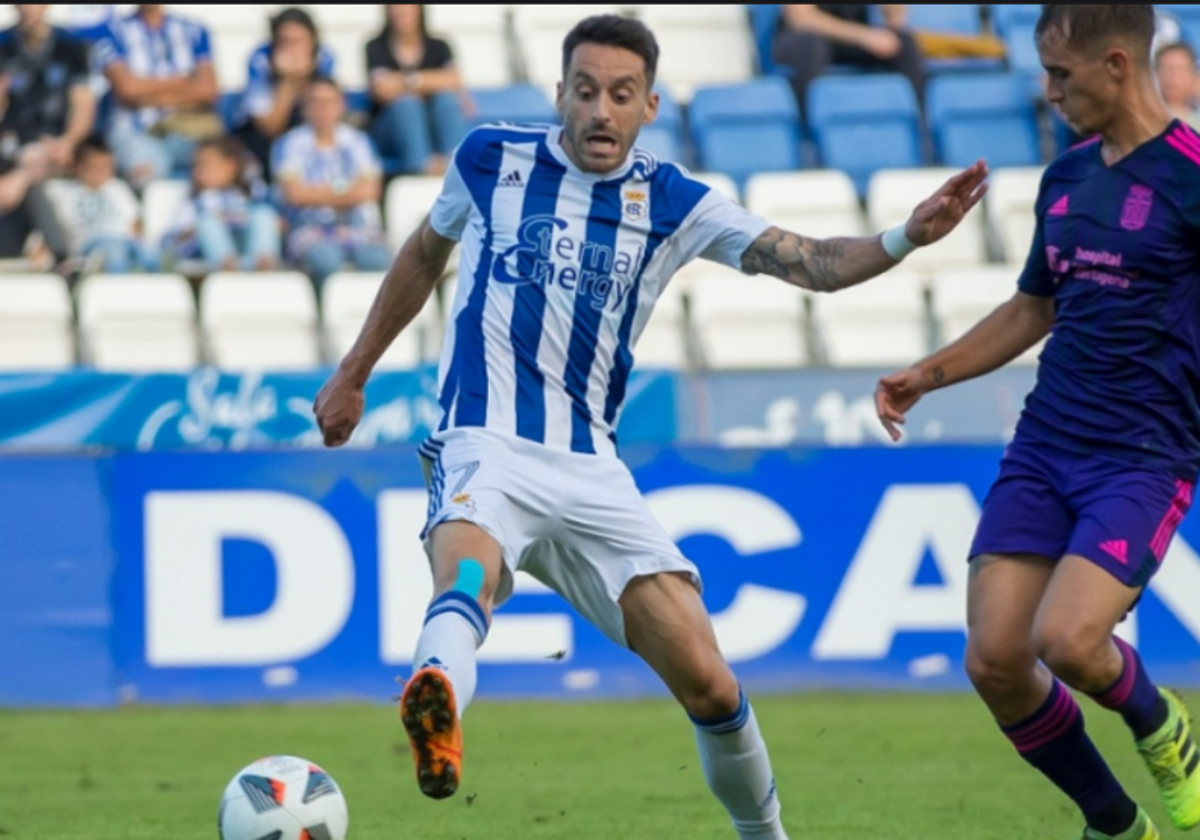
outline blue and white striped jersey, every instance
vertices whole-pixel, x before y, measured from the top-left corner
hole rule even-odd
[[[473,131],[456,152],[430,219],[436,233],[462,244],[458,285],[440,365],[441,430],[476,426],[577,453],[615,455],[615,428],[633,361],[633,349],[669,279],[683,266],[699,256],[737,268],[745,251],[770,225],[689,176],[680,168],[635,149],[621,169],[603,176],[583,172],[571,164],[561,146],[561,127],[488,126]]]
[[[105,70],[114,63],[123,62],[134,76],[145,78],[169,78],[191,75],[200,65],[212,63],[213,57],[208,30],[201,24],[173,14],[165,15],[162,26],[156,29],[148,25],[140,14],[134,14],[111,21],[107,34],[96,44],[95,57],[98,65]],[[147,131],[171,113],[171,109],[152,107],[133,109],[118,104],[114,120],[123,127]]]

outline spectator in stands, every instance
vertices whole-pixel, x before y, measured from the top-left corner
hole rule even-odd
[[[83,258],[86,272],[102,271],[118,274],[136,270],[154,270],[154,260],[147,254],[140,241],[140,213],[138,201],[128,184],[116,177],[116,164],[114,154],[100,138],[93,138],[80,143],[76,156],[75,179],[64,186],[62,210],[69,226],[75,256]]]
[[[282,10],[270,20],[271,41],[254,52],[249,60],[247,88],[239,110],[237,133],[269,177],[270,149],[275,140],[302,122],[301,104],[308,85],[315,77],[333,78],[334,56],[321,45],[318,31],[312,16],[305,10],[293,7]]]
[[[871,5],[862,4],[796,5],[784,5],[773,47],[773,57],[778,65],[790,69],[792,82],[802,111],[809,85],[833,64],[844,64],[868,69],[902,74],[909,78],[918,94],[923,92],[922,56],[912,32],[907,31],[907,7],[903,5],[882,5],[880,9],[884,25],[876,26],[871,21]]]
[[[192,169],[192,197],[181,208],[179,217],[164,239],[162,251],[176,259],[201,259],[209,271],[270,271],[277,267],[281,258],[281,220],[267,200],[267,190],[242,143],[237,138],[228,137],[202,141],[197,148]]]
[[[219,93],[215,76],[208,31],[200,24],[166,13],[163,5],[138,5],[136,13],[113,22],[108,36],[97,47],[99,61],[115,95],[117,106],[109,136],[121,173],[139,187],[157,178],[169,177],[189,169],[197,140],[223,133],[223,126],[214,109]]]
[[[318,79],[310,83],[304,106],[305,124],[282,136],[273,149],[273,167],[289,226],[287,250],[292,262],[306,270],[318,286],[347,262],[360,270],[384,271],[391,261],[380,219],[378,204],[382,189],[381,166],[367,135],[343,123],[346,107],[342,90],[331,79]]]
[[[1161,93],[1169,109],[1176,117],[1194,128],[1200,129],[1200,75],[1197,71],[1197,60],[1195,52],[1186,42],[1181,41],[1162,48],[1156,53],[1156,74]]]
[[[92,132],[95,115],[94,100],[88,86],[88,61],[86,45],[47,23],[45,5],[17,5],[19,24],[13,29],[0,34],[0,257],[21,257],[30,233],[37,229],[58,263],[68,258],[68,243],[53,207],[40,185],[46,177],[71,170],[77,145]]]
[[[464,112],[471,107],[459,73],[454,65],[451,48],[445,41],[431,37],[426,32],[424,6],[416,4],[391,4],[385,6],[386,16],[383,31],[365,46],[372,107],[371,133],[384,157],[397,159],[401,172],[439,174],[445,171],[447,158],[468,131]]]

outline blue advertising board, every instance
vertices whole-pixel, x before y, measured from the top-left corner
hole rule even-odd
[[[164,453],[118,456],[113,465],[112,499],[118,563],[115,581],[114,657],[123,695],[154,702],[233,701],[272,699],[385,698],[394,692],[394,676],[407,674],[431,584],[417,535],[426,510],[420,472],[411,448],[367,453],[219,454]],[[996,472],[1000,449],[976,448],[735,451],[701,448],[628,450],[626,456],[655,514],[701,570],[720,643],[745,683],[754,690],[793,690],[817,687],[961,689],[967,553],[982,499]],[[558,597],[526,578],[501,612],[481,653],[480,691],[491,696],[585,697],[641,695],[660,691],[650,671],[573,614]],[[1167,683],[1200,686],[1200,559],[1188,544],[1200,529],[1186,526],[1153,590],[1123,632],[1137,639],[1150,666]]]
[[[322,442],[310,408],[329,371],[288,374],[231,374],[203,368],[190,374],[126,375],[83,371],[61,374],[0,376],[0,450],[74,450],[87,447],[127,450],[242,450],[275,446],[290,448],[319,448]],[[367,410],[351,444],[357,448],[423,441],[440,419],[436,371],[430,368],[416,371],[384,371],[373,376],[366,389]],[[623,440],[667,444],[677,437],[674,375],[637,372],[631,379],[621,425]]]
[[[389,698],[396,676],[407,675],[432,584],[418,537],[427,504],[414,446],[369,451],[240,453],[167,452],[78,457],[9,457],[0,463],[0,705],[103,705],[132,700],[160,703]],[[625,457],[658,520],[699,566],[721,646],[748,687],[756,691],[843,688],[962,689],[966,555],[982,500],[1002,454],[998,447],[739,450],[627,447]],[[589,697],[638,696],[661,691],[651,672],[572,613],[560,597],[521,575],[514,598],[499,611],[481,655],[480,691],[484,696]],[[1186,521],[1152,589],[1122,632],[1136,641],[1157,678],[1169,685],[1200,685],[1200,523]]]

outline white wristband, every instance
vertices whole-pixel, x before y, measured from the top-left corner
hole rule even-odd
[[[885,231],[882,235],[882,246],[891,258],[897,261],[901,261],[917,250],[918,246],[908,239],[905,230],[905,226],[902,225]]]

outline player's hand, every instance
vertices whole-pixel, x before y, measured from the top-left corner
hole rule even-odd
[[[362,418],[365,407],[365,396],[363,386],[354,381],[340,367],[320,391],[314,404],[314,413],[326,446],[334,448],[346,445]]]
[[[879,381],[875,395],[875,401],[878,417],[894,442],[898,442],[902,436],[900,428],[906,421],[906,414],[923,396],[927,389],[926,378],[923,372],[916,368],[911,368],[883,378]]]
[[[906,237],[917,246],[926,246],[939,241],[955,229],[987,193],[988,186],[986,181],[989,171],[986,163],[981,160],[950,179],[932,196],[917,207],[906,225]]]

